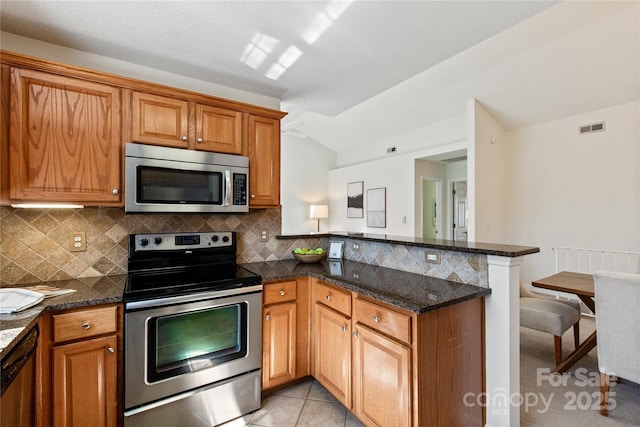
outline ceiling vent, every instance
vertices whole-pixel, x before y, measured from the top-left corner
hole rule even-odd
[[[605,122],[598,122],[600,123],[596,123],[588,125],[584,125],[579,127],[579,134],[584,134],[596,132],[601,132],[606,130],[605,126]]]

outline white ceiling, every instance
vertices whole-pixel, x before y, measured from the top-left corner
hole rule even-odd
[[[283,110],[290,112],[283,128],[304,134],[338,152],[464,114],[468,99],[477,98],[508,129],[638,99],[639,2],[459,1],[356,1],[352,2],[268,1],[141,1],[1,1],[0,6],[2,31],[281,99]],[[282,74],[266,76],[275,70]]]

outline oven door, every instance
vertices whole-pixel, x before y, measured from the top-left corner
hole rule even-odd
[[[261,369],[261,319],[262,285],[252,287],[220,292],[201,293],[146,301],[130,302],[125,305],[125,408],[129,409],[143,404],[227,379],[237,375]]]

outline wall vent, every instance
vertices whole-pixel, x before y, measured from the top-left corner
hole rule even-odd
[[[588,125],[584,125],[579,127],[579,134],[583,134],[597,132],[601,132],[606,130],[605,126],[605,122],[598,122],[600,123],[596,123]]]
[[[395,147],[391,147],[387,148],[387,153],[392,153],[396,152],[397,148],[398,147],[393,146]]]

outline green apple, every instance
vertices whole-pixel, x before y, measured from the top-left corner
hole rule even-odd
[[[294,249],[294,253],[298,254],[302,253],[302,249],[299,247],[298,247]]]
[[[324,252],[325,251],[321,248],[316,248],[315,250],[315,254],[323,254]]]

